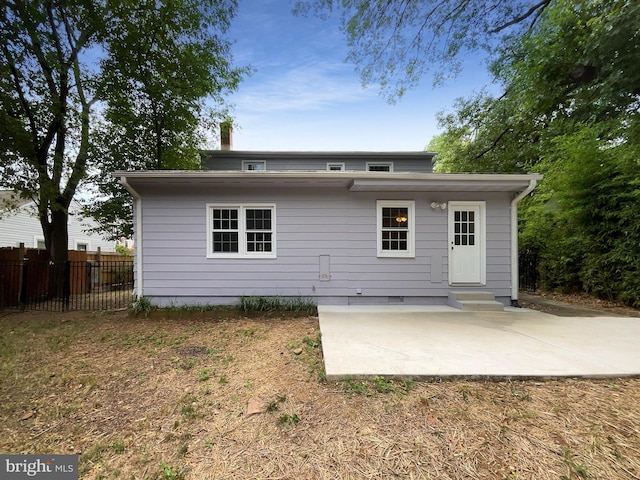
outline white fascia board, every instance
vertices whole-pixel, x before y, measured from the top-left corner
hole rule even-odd
[[[363,185],[386,184],[392,187],[392,182],[397,181],[404,182],[411,181],[424,183],[429,182],[440,184],[453,183],[457,182],[467,184],[477,182],[489,184],[493,182],[500,184],[522,184],[524,188],[532,180],[540,180],[543,176],[536,174],[467,174],[463,173],[453,174],[429,173],[395,172],[339,171],[314,170],[310,171],[299,170],[293,171],[245,171],[233,170],[221,171],[211,170],[201,171],[159,170],[157,171],[119,171],[112,173],[112,176],[134,180],[177,180],[236,179],[285,179],[352,180]]]

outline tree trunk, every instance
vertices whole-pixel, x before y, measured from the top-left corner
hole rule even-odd
[[[68,211],[54,210],[51,215],[50,231],[51,235],[49,250],[51,261],[58,263],[59,262],[65,262],[68,258]]]
[[[68,278],[66,278],[69,270],[65,267],[68,260],[68,216],[66,210],[55,210],[52,214],[49,226],[50,238],[50,245],[48,245],[50,255],[51,265],[49,279],[49,297],[64,299],[67,295]]]

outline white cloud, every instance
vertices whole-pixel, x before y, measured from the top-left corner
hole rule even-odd
[[[263,72],[259,82],[245,81],[239,91],[231,100],[244,111],[255,113],[272,113],[278,111],[304,111],[323,109],[334,106],[369,100],[378,96],[377,90],[370,88],[364,90],[358,82],[350,67],[344,64],[338,64],[326,62],[294,66],[281,72],[277,67],[272,67],[267,75]]]

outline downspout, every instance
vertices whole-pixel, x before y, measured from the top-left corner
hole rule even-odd
[[[535,189],[537,185],[537,179],[531,179],[527,188],[518,194],[511,202],[511,291],[511,302],[512,306],[518,306],[519,280],[518,249],[518,203]]]
[[[136,280],[134,294],[137,298],[143,298],[143,266],[142,217],[142,199],[138,192],[128,183],[126,177],[120,177],[120,182],[129,193],[134,197],[135,221],[134,229],[136,242],[135,246]]]

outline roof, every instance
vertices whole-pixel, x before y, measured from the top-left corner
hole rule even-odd
[[[9,211],[23,206],[32,202],[32,200],[28,199],[21,198],[15,191],[11,190],[0,190],[0,210]]]
[[[360,159],[364,160],[389,161],[401,159],[430,160],[437,154],[433,152],[422,151],[382,152],[350,151],[327,151],[323,152],[313,151],[251,151],[229,150],[206,150],[201,153],[202,157],[206,159],[232,159],[255,160],[284,159],[308,160],[333,161],[343,160],[347,158],[356,160]]]
[[[533,174],[472,174],[460,173],[452,174],[430,173],[382,172],[354,171],[215,171],[208,170],[200,171],[157,170],[159,171],[116,171],[112,175],[134,188],[149,186],[175,187],[220,186],[245,186],[285,188],[290,187],[342,187],[352,191],[364,192],[379,191],[389,192],[452,191],[518,192],[528,187],[532,181],[540,181],[543,175]]]

